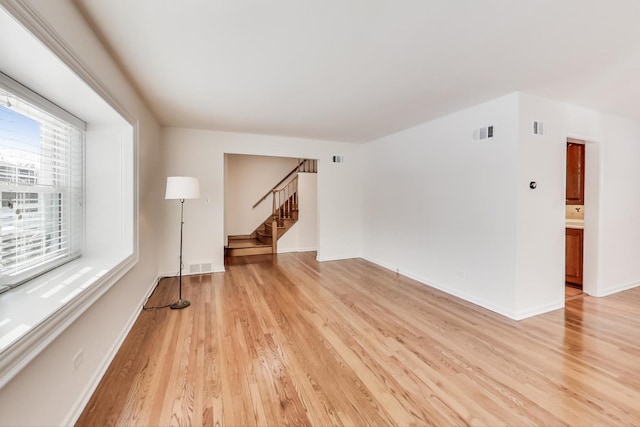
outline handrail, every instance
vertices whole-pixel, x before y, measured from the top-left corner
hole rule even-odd
[[[255,208],[269,196],[276,189],[284,182],[293,174],[298,171],[299,168],[305,163],[306,159],[304,159],[293,169],[270,190],[259,200],[254,204],[252,208]]]

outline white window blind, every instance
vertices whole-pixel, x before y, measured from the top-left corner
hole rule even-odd
[[[15,286],[65,262],[80,256],[83,240],[84,225],[83,196],[83,154],[84,128],[61,119],[49,111],[57,108],[43,98],[39,106],[37,94],[23,92],[19,97],[13,87],[4,89],[0,83],[0,187],[1,195],[0,222],[1,229],[0,244],[0,290]],[[20,86],[20,91],[29,90]]]

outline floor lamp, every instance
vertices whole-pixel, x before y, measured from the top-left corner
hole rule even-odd
[[[182,258],[183,254],[183,209],[185,199],[196,199],[200,197],[200,191],[198,179],[193,177],[174,176],[176,177],[167,177],[165,199],[179,199],[181,204],[180,227],[180,250],[179,283],[179,299],[168,307],[172,309],[181,309],[190,306],[190,301],[182,299],[182,276],[183,262]]]

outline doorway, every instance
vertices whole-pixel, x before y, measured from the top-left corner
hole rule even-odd
[[[572,138],[567,138],[566,145],[566,190],[565,213],[565,299],[574,298],[583,293],[584,261],[584,226],[585,204],[585,185],[586,141]]]
[[[287,186],[295,179],[295,197],[288,193],[287,198],[295,198],[295,202],[287,203],[287,208],[294,206],[295,215],[287,218],[292,224],[278,224],[277,252],[317,251],[317,161],[297,158],[224,153],[224,213],[225,257],[230,251],[238,255],[271,254],[274,245],[270,218],[274,211],[274,189]],[[261,227],[268,221],[268,230]],[[309,167],[309,162],[313,162],[314,168]]]

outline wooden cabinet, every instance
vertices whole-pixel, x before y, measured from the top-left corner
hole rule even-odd
[[[583,277],[583,229],[578,229],[566,228],[566,241],[565,264],[565,279],[567,283],[582,289]]]
[[[572,142],[567,142],[566,198],[566,205],[584,205],[584,181],[585,149],[585,145],[583,144]]]

